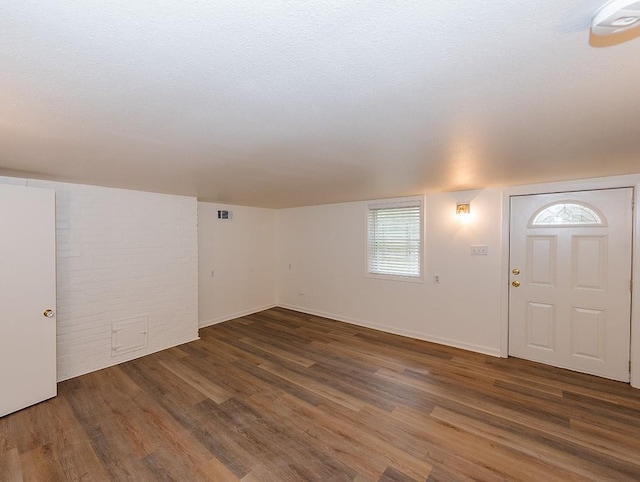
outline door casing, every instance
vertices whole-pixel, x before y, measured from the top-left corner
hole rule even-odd
[[[631,346],[630,385],[640,389],[640,263],[637,258],[640,251],[640,219],[638,205],[638,192],[640,192],[640,173],[620,176],[582,180],[528,185],[506,188],[502,194],[502,214],[500,274],[501,291],[500,316],[500,357],[508,358],[509,308],[508,302],[510,277],[509,260],[510,207],[510,196],[523,195],[556,193],[608,189],[615,188],[634,188],[633,234],[632,251],[632,277],[635,285],[631,298]]]
[[[520,285],[510,289],[509,353],[515,356],[573,370],[629,382],[630,317],[631,297],[629,286],[631,274],[632,230],[632,188],[511,196],[510,259],[510,268],[523,268],[510,278]],[[603,225],[574,225],[532,226],[528,223],[538,210],[555,203],[574,201],[578,204],[592,206],[603,221]],[[530,256],[540,256],[542,264],[534,263]],[[528,317],[534,317],[539,320],[531,325]],[[586,248],[590,254],[579,256]],[[529,343],[525,341],[529,336],[534,337]]]

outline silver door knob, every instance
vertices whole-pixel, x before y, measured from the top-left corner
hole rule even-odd
[[[48,309],[44,311],[43,314],[45,317],[50,318],[54,317],[54,311],[50,309]]]

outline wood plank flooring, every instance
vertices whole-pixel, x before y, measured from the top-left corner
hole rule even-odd
[[[277,308],[200,330],[201,340],[58,384],[59,397],[0,419],[0,481],[132,480],[225,481],[453,481],[476,480],[501,481],[640,480],[640,391],[620,383],[513,359],[498,359]]]

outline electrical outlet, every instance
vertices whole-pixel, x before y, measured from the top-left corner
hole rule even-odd
[[[438,274],[434,274],[433,279],[434,284],[440,284],[440,275]]]
[[[471,245],[470,250],[470,254],[474,256],[480,255],[481,256],[487,256],[488,254],[488,247],[485,245]]]

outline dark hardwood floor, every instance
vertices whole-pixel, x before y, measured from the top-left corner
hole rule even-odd
[[[640,391],[619,383],[514,359],[499,359],[392,335],[278,308],[200,330],[201,340],[58,384],[59,397],[0,419],[0,481],[127,480],[290,481],[305,480],[323,481],[588,480],[640,480]]]

